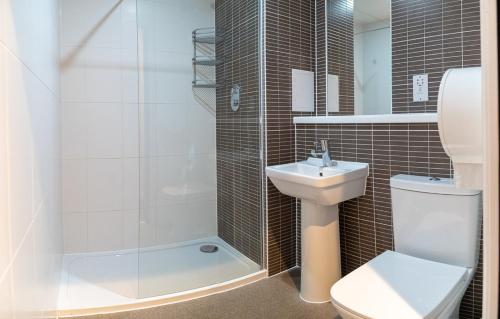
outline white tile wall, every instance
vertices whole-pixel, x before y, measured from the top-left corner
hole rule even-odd
[[[53,214],[52,212],[56,211],[60,212],[60,207],[59,203],[42,202],[40,213],[41,218],[36,219],[34,226],[34,256],[36,264],[35,282],[42,282],[57,283],[53,285],[32,285],[30,289],[34,289],[35,299],[38,303],[37,307],[41,309],[48,309],[48,314],[50,318],[50,311],[54,309],[56,300],[52,300],[52,296],[58,296],[59,288],[59,282],[61,274],[59,271],[53,271],[53,269],[59,269],[60,261],[60,254],[63,250],[62,237],[62,220],[60,214]],[[58,242],[57,249],[59,253],[55,254],[51,253],[54,251],[52,247],[54,242]],[[60,185],[57,185],[57,189],[60,190]],[[43,259],[45,262],[38,262]],[[50,298],[45,297],[50,295]]]
[[[59,52],[59,38],[57,30],[58,28],[58,1],[52,0],[24,0],[20,1],[10,0],[2,0],[5,2],[3,11],[5,16],[2,19],[4,26],[1,37],[5,45],[32,73],[36,77],[49,89],[57,95],[59,90],[59,71],[55,64],[58,60]]]
[[[155,122],[157,129],[156,133],[157,149],[157,155],[160,157],[175,155],[189,154],[190,146],[189,142],[190,136],[195,132],[189,131],[190,125],[188,124],[192,121],[191,116],[186,110],[186,105],[183,103],[174,103],[172,104],[156,104],[157,110],[156,108]],[[171,121],[174,117],[176,121]]]
[[[123,125],[122,123],[123,131],[123,156],[127,158],[139,156],[139,115],[137,103],[127,103],[123,105]]]
[[[198,0],[180,1],[170,0],[142,1],[143,7],[139,15],[142,38],[142,54],[146,70],[141,73],[141,97],[145,103],[142,118],[141,155],[149,159],[142,168],[143,205],[148,207],[141,213],[141,245],[146,245],[150,243],[165,244],[209,236],[216,234],[215,130],[215,117],[195,101],[191,87],[192,73],[191,60],[193,52],[191,35],[192,29],[214,25],[214,14],[210,1]],[[155,233],[156,241],[152,239]]]
[[[122,162],[123,189],[122,192],[122,210],[127,211],[133,210],[135,211],[139,210],[139,196],[140,186],[139,181],[140,177],[139,174],[140,162],[139,158],[125,158]]]
[[[88,153],[88,158],[120,158],[122,154],[123,134],[122,136],[123,125],[122,121],[123,113],[123,108],[121,104],[111,103],[89,103],[86,109],[88,121],[87,125]]]
[[[122,102],[122,84],[121,86],[122,73],[121,69],[127,67],[121,65],[121,50],[113,48],[104,48],[98,47],[94,48],[90,47],[85,50],[86,65],[85,70],[85,79],[84,86],[86,90],[86,95],[85,97],[88,102]]]
[[[62,124],[61,122],[63,134],[62,135],[62,157],[65,159],[74,159],[87,157],[87,111],[85,103],[68,103],[62,103]],[[62,91],[63,93],[67,90],[63,87]],[[67,79],[62,80],[67,82],[70,80],[66,78]]]
[[[77,102],[85,100],[85,70],[86,62],[84,52],[80,47],[74,46],[61,46],[61,100],[64,102]],[[63,112],[64,114],[64,107]]]
[[[107,212],[89,213],[88,218],[88,251],[108,250],[106,251],[114,250],[122,249],[123,223],[123,215],[121,211],[116,211],[112,212]]]
[[[208,0],[139,0],[139,33],[137,25],[135,0],[126,0],[120,3],[115,0],[62,0],[61,37],[62,93],[62,129],[64,238],[66,252],[101,251],[164,244],[216,235],[215,172],[215,117],[195,101],[191,87],[191,64],[192,52],[191,33],[194,28],[214,25],[214,13]]]
[[[5,76],[6,76],[4,59],[5,51],[4,47],[0,42],[0,276],[7,270],[10,259],[10,254],[9,245],[10,247],[7,198],[8,200],[7,161],[7,154],[5,151],[7,148],[7,129],[6,125],[7,121],[6,94],[5,88],[6,90]],[[1,14],[4,11],[0,11]]]
[[[7,20],[7,0],[0,0],[0,42],[5,43],[6,32],[1,30],[6,30],[7,26],[6,24]]]
[[[87,161],[78,159],[64,160],[62,164],[62,207],[64,212],[77,212],[82,213],[87,211]]]
[[[56,309],[62,251],[60,177],[60,127],[59,84],[59,39],[58,24],[59,2],[55,0],[0,0],[0,301],[0,318],[30,318],[47,316]]]
[[[138,228],[139,222],[139,210],[133,211],[124,211],[123,216],[123,227],[122,231],[123,235],[123,247],[139,247],[139,226]]]
[[[5,54],[6,87],[7,97],[6,103],[8,107],[7,122],[9,132],[7,140],[9,151],[7,157],[9,165],[9,191],[8,189],[10,210],[17,213],[11,214],[11,236],[12,246],[19,247],[23,238],[32,220],[34,207],[33,198],[33,190],[32,183],[34,160],[33,128],[30,120],[32,109],[35,105],[35,98],[41,86],[27,68],[23,67],[18,58],[9,52]]]
[[[36,261],[34,253],[34,235],[32,231],[26,233],[26,236],[12,265],[12,288],[14,293],[13,298],[13,303],[12,307],[15,314],[16,318],[24,318],[28,319],[33,318],[33,314],[37,312],[37,303],[35,291],[32,287],[32,283],[35,282],[36,272]]]
[[[0,282],[0,300],[2,300],[2,303],[0,303],[0,318],[12,318],[13,316],[12,311],[12,307],[11,286],[12,286],[11,281],[11,274],[10,270],[4,275],[4,279]]]
[[[123,192],[122,191],[123,176],[122,165],[122,159],[88,159],[87,194],[88,212],[107,211],[118,211],[122,209]]]
[[[88,224],[87,220],[88,216],[87,213],[71,213],[65,212],[63,216],[64,243],[65,252],[70,252],[87,251],[88,245],[87,240]]]
[[[84,1],[78,0],[62,0],[62,11],[63,13],[62,18],[61,35],[63,45],[78,45],[87,44],[93,47],[99,47],[116,48],[121,46],[121,16],[122,12],[121,8],[115,11],[117,4],[121,6],[120,1],[112,0],[88,0]],[[129,6],[133,1],[126,1]]]

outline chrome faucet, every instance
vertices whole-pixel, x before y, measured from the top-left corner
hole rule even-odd
[[[331,158],[329,147],[329,143],[328,139],[320,139],[321,149],[321,153],[317,153],[314,148],[311,152],[311,155],[318,158],[321,157],[323,162],[323,167],[327,167],[334,166],[336,163]],[[319,143],[315,142],[315,146]]]

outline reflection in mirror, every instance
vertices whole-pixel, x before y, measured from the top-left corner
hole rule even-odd
[[[355,114],[386,114],[391,113],[391,40],[390,17],[390,0],[354,0],[354,87],[355,93],[354,98]]]
[[[340,114],[391,114],[392,81],[391,36],[391,5],[390,0],[326,0],[327,16],[327,68],[328,72],[327,83],[327,112],[340,112]]]

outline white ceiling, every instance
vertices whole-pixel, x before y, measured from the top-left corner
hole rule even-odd
[[[354,4],[354,24],[358,26],[391,19],[390,18],[391,0],[353,0]]]

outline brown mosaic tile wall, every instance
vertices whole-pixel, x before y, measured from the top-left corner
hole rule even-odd
[[[317,37],[316,41],[317,45],[317,76],[316,81],[317,85],[316,92],[317,96],[316,107],[316,113],[321,116],[327,113],[326,107],[327,91],[326,93],[327,79],[327,74],[334,74],[339,76],[339,112],[329,112],[329,115],[350,115],[354,114],[354,31],[352,7],[353,5],[353,0],[316,0],[317,16],[316,15],[317,26]]]
[[[329,139],[333,158],[339,160],[355,161],[369,163],[370,169],[365,196],[345,202],[340,205],[340,216],[342,271],[344,275],[352,271],[386,250],[394,249],[393,238],[391,201],[389,179],[396,174],[408,174],[443,177],[452,177],[451,163],[441,145],[436,124],[340,124],[338,125],[297,125],[296,134],[297,160],[305,160],[312,147],[314,141],[323,138]],[[481,318],[482,259],[480,261],[478,271],[462,302],[461,318]]]
[[[224,62],[217,66],[216,73],[217,83],[221,85],[216,89],[216,100],[217,104],[216,115],[217,168],[218,233],[221,238],[257,263],[262,265],[262,245],[261,190],[262,172],[260,164],[259,81],[258,36],[259,0],[216,0],[216,32],[225,39],[216,46],[216,56]],[[230,104],[230,93],[232,85],[236,83],[242,85],[240,111],[232,112]]]
[[[479,0],[392,0],[392,41],[393,113],[435,112],[437,108],[437,98],[440,81],[445,71],[450,68],[480,66],[480,19]],[[349,8],[354,0],[318,0],[317,8],[324,8],[324,2],[327,1],[328,69],[330,74],[338,74],[340,81],[340,112],[336,115],[348,115],[354,113],[353,64],[353,35],[352,31],[353,21],[352,12]],[[429,102],[413,102],[413,75],[424,73],[429,74]],[[318,85],[317,114],[326,113],[326,80],[325,63],[318,63],[317,81]],[[324,45],[324,15],[318,15],[318,53]]]
[[[266,91],[267,99],[266,103],[267,147],[267,165],[274,165],[293,161],[295,157],[295,151],[293,116],[314,115],[313,113],[291,113],[291,73],[292,68],[310,71],[315,71],[315,0],[309,0],[266,0]],[[268,209],[268,268],[271,275],[290,268],[296,266],[296,251],[297,247],[296,234],[296,199],[281,194],[268,179],[267,183]]]
[[[327,4],[327,44],[328,74],[339,75],[339,113],[328,112],[332,115],[350,115],[354,114],[354,35],[353,4],[353,0],[326,0]]]
[[[327,74],[326,70],[327,60],[327,42],[326,35],[327,31],[326,20],[326,0],[316,0],[316,46],[315,50],[316,56],[316,65],[317,63],[316,72],[316,115],[318,116],[327,115],[326,106],[326,100],[327,96],[326,83]]]
[[[347,40],[351,37],[346,30],[342,39],[339,34],[329,34],[328,54],[325,56],[325,13],[331,28],[345,28],[352,24],[352,16],[345,9],[351,0],[282,1],[276,0],[266,0],[267,114],[267,164],[271,165],[295,161],[290,152],[295,148],[297,160],[304,159],[317,138],[326,137],[332,140],[333,156],[338,159],[369,162],[370,174],[366,196],[341,204],[342,262],[343,273],[348,273],[387,249],[393,249],[392,216],[390,198],[389,177],[399,173],[451,177],[451,165],[441,146],[435,124],[298,125],[295,132],[292,123],[292,117],[306,114],[291,114],[291,68],[307,69],[308,64],[318,63],[316,74],[316,115],[326,114],[326,58],[332,63],[330,73],[352,75],[352,42]],[[393,40],[396,44],[393,50],[394,78],[404,77],[404,81],[393,84],[394,112],[420,112],[436,110],[436,82],[448,67],[474,66],[479,65],[479,21],[478,0],[469,1],[461,0],[393,0]],[[297,215],[300,205],[294,200],[279,193],[268,180],[269,265],[271,275],[300,263],[300,220]],[[461,318],[481,318],[482,275],[482,260],[477,273],[462,302]],[[411,79],[412,74],[429,73],[431,102],[412,105]],[[345,81],[341,91],[341,114],[353,114],[353,95],[352,81]],[[310,11],[316,11],[316,15],[315,48],[310,48],[310,33],[303,27],[314,22],[314,16],[310,16]],[[342,10],[325,12],[325,1]],[[419,64],[424,69],[412,67]],[[442,42],[436,42],[441,36]],[[401,38],[406,33],[408,38]]]
[[[440,81],[445,71],[450,68],[480,66],[480,15],[479,0],[392,0],[392,40],[393,68],[392,72],[393,82],[393,113],[424,112],[435,112],[437,108],[437,99]],[[427,73],[429,77],[429,102],[413,102],[413,74]]]
[[[377,125],[364,124],[360,125],[299,125],[297,131],[297,159],[303,159],[310,150],[315,139],[326,137],[332,140],[333,156],[339,159],[370,162],[370,176],[368,182],[367,193],[364,197],[341,204],[342,245],[343,271],[346,274],[382,252],[393,247],[389,177],[399,173],[423,175],[450,176],[451,168],[449,160],[443,151],[439,139],[436,124],[409,124]],[[418,112],[435,112],[437,107],[437,94],[440,79],[447,68],[454,67],[480,66],[479,0],[392,0],[393,53],[393,113]],[[476,274],[461,304],[461,318],[481,318],[482,281],[482,259]],[[346,26],[351,25],[350,18],[341,5],[353,0],[318,0],[318,8],[328,1],[328,6],[337,6],[338,13],[328,12],[328,27],[344,31]],[[421,73],[429,73],[429,101],[425,103],[412,103],[412,75]],[[337,39],[338,34],[328,34],[329,41],[338,41],[334,46],[328,44],[329,73],[350,72],[350,61],[343,61],[348,66],[339,71],[331,68],[332,59],[345,59],[349,44]],[[324,114],[326,107],[324,90],[317,88],[317,114]],[[344,94],[340,115],[352,114],[350,93]],[[326,82],[323,64],[318,64],[317,84],[325,86]],[[322,30],[318,30],[318,52],[323,44]],[[350,92],[349,82],[343,89]],[[297,256],[300,263],[300,244]],[[318,26],[323,16],[318,15]],[[337,22],[334,28],[331,19]],[[297,229],[301,230],[299,219]],[[349,33],[345,38],[350,39]]]

